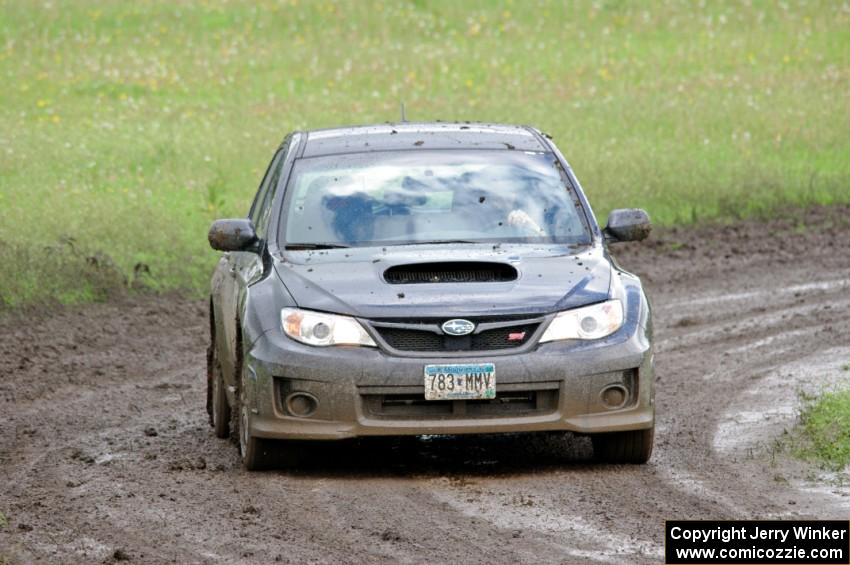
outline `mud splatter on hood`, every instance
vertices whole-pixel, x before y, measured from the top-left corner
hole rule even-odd
[[[611,280],[611,266],[599,247],[573,248],[561,245],[543,245],[441,244],[430,246],[373,247],[316,251],[289,251],[275,262],[275,270],[299,306],[304,308],[372,318],[469,316],[548,313],[601,301],[607,299]],[[440,262],[447,263],[472,261],[503,263],[517,269],[517,279],[505,282],[458,282],[391,284],[385,281],[384,272],[392,266]]]

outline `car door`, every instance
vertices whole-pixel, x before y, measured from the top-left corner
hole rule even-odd
[[[219,309],[221,317],[218,326],[222,330],[223,338],[218,344],[222,368],[222,374],[227,388],[229,400],[233,403],[232,391],[238,377],[236,373],[238,361],[239,336],[240,298],[244,293],[244,288],[263,272],[263,256],[266,232],[268,226],[269,206],[270,199],[279,180],[285,152],[285,145],[275,155],[258,190],[248,216],[252,221],[261,243],[259,254],[252,251],[231,252],[225,253],[221,269],[223,273],[219,289],[220,305]]]

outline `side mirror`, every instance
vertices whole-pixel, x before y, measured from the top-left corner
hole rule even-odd
[[[213,222],[208,233],[208,240],[211,247],[216,250],[223,251],[256,251],[254,246],[258,240],[252,221],[248,219],[221,219]]]
[[[648,213],[642,209],[618,209],[614,210],[609,214],[607,226],[603,229],[603,234],[608,242],[615,242],[638,241],[646,239],[649,235],[651,231],[651,223]]]

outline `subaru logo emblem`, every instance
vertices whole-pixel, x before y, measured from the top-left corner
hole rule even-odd
[[[467,335],[473,332],[475,328],[475,323],[462,319],[453,319],[443,323],[441,327],[444,333],[455,336],[460,336]]]

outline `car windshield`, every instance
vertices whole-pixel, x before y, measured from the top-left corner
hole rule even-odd
[[[577,199],[552,153],[513,151],[414,150],[350,154],[308,158],[296,161],[288,185],[281,225],[281,242],[290,247],[307,246],[372,246],[451,242],[509,242],[586,244],[590,242],[589,230]]]

